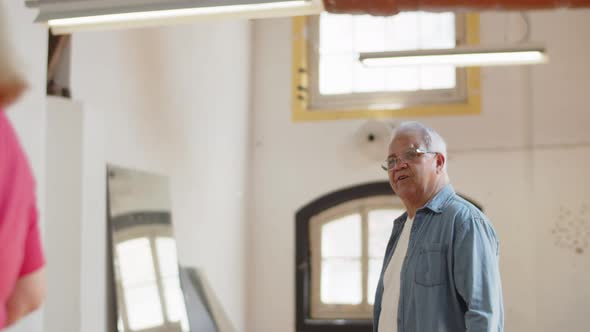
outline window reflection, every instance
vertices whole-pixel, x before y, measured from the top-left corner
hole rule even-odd
[[[121,274],[122,281],[125,287],[132,287],[142,283],[155,281],[155,274],[154,267],[149,239],[144,237],[125,241],[116,245],[119,262],[119,267]]]
[[[116,244],[116,251],[120,276],[120,283],[123,290],[125,308],[129,330],[138,331],[163,325],[166,321],[172,323],[180,323],[183,331],[189,331],[188,320],[184,305],[183,294],[180,284],[175,241],[173,238],[159,236],[155,238],[144,237],[127,240]],[[117,324],[120,332],[124,331],[124,323],[119,319]],[[154,253],[158,258],[154,261]]]
[[[166,313],[169,320],[173,322],[180,322],[183,331],[189,331],[188,320],[184,306],[183,294],[181,289],[177,261],[176,247],[174,239],[166,237],[159,237],[155,239],[159,264],[159,269],[162,280],[164,297],[166,305]]]
[[[157,284],[155,282],[151,282],[147,285],[136,287],[124,287],[124,294],[128,320],[130,329],[135,331],[158,326],[164,323],[162,312],[160,305],[160,301]]]
[[[189,331],[186,309],[182,290],[180,286],[178,262],[172,228],[168,179],[162,176],[110,166],[108,171],[109,219],[112,236],[113,259],[118,311],[117,331],[150,332],[172,332]]]

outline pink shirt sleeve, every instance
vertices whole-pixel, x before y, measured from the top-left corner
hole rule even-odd
[[[16,134],[3,111],[0,108],[0,331],[4,325],[6,317],[6,310],[5,305],[11,294],[15,284],[18,279],[39,269],[44,265],[44,259],[42,251],[38,225],[35,194],[35,182],[27,159],[20,145]]]
[[[19,278],[35,271],[42,267],[45,263],[44,256],[42,251],[40,235],[38,224],[38,213],[36,208],[32,206],[30,213],[28,223],[28,229],[24,245],[25,253],[19,275]]]

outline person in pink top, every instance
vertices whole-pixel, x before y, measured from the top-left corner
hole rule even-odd
[[[40,306],[45,294],[44,260],[37,220],[38,216],[36,207],[35,184],[28,161],[18,141],[17,137],[3,109],[16,101],[26,88],[26,83],[14,68],[13,56],[7,39],[8,34],[3,21],[5,14],[0,3],[0,330],[11,325]]]

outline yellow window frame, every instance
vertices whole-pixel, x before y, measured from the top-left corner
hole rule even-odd
[[[308,85],[308,76],[309,72],[307,54],[308,43],[306,33],[307,16],[293,17],[292,24],[292,118],[294,122],[348,119],[377,118],[410,117],[460,115],[471,115],[481,113],[480,67],[466,67],[467,94],[464,102],[413,106],[397,109],[372,110],[364,109],[345,110],[341,109],[310,109],[307,89]],[[479,45],[479,14],[466,14],[466,45]]]

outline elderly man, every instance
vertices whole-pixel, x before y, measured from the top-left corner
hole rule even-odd
[[[405,122],[398,127],[390,143],[387,159],[383,167],[388,172],[390,184],[394,192],[399,196],[407,211],[395,220],[392,232],[386,251],[380,279],[376,292],[374,310],[374,332],[416,332],[503,331],[503,310],[501,284],[498,263],[498,243],[494,229],[486,217],[474,206],[454,193],[446,171],[446,146],[439,134],[418,122]]]

